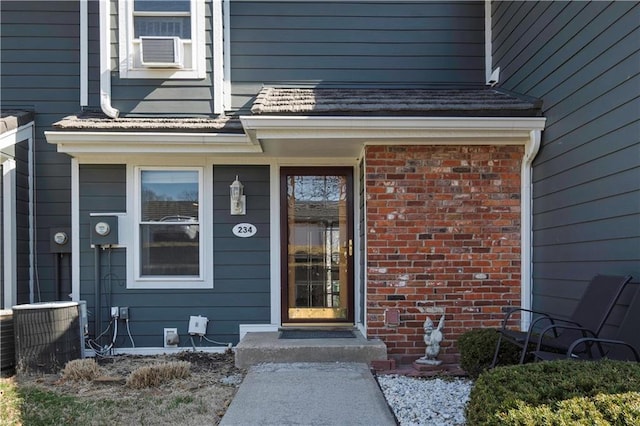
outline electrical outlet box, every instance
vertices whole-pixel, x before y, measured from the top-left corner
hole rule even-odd
[[[114,318],[118,318],[119,314],[119,308],[117,307],[111,307],[111,317]]]
[[[206,333],[206,331],[208,320],[206,317],[198,316],[190,316],[189,326],[188,330],[189,334],[194,335],[204,336]]]
[[[166,348],[177,347],[179,342],[179,336],[177,330],[177,328],[164,328],[163,336],[164,340],[164,347]]]
[[[120,319],[124,320],[128,320],[129,318],[129,308],[127,307],[120,307],[119,310],[119,315]]]

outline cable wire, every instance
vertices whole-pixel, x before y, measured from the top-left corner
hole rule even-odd
[[[132,346],[132,348],[135,348],[135,344],[130,331],[129,323],[129,319],[128,318],[124,321],[126,321],[126,326],[128,335],[130,339]]]
[[[227,343],[223,342],[219,342],[214,340],[208,339],[205,335],[200,336],[200,337],[208,342],[224,346],[231,347],[232,343],[228,342]]]

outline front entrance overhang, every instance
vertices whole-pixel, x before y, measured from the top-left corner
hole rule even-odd
[[[302,116],[241,116],[240,119],[247,135],[255,145],[260,145],[265,155],[275,157],[325,157],[358,158],[365,145],[413,144],[436,145],[524,145],[529,152],[537,151],[537,147],[533,147],[532,132],[540,132],[544,127],[545,119],[540,117],[519,117],[515,118],[493,117],[354,117],[338,116],[334,117]]]
[[[532,163],[540,147],[541,133],[545,125],[545,117],[421,117],[283,116],[244,116],[240,117],[244,129],[253,143],[261,146],[265,155],[276,157],[287,157],[360,158],[366,145],[511,145],[524,146],[521,172],[521,306],[531,308],[531,266],[532,256],[531,223],[532,210],[531,177]],[[531,318],[522,316],[521,327],[527,328]]]

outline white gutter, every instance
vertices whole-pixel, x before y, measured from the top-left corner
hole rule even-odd
[[[254,142],[244,134],[204,133],[156,132],[110,132],[106,131],[96,132],[74,131],[44,131],[45,136],[48,143],[57,145],[57,151],[74,156],[90,154],[125,154],[187,154],[194,155],[209,154],[262,153],[262,147]]]
[[[533,205],[532,180],[532,163],[540,149],[541,141],[541,130],[532,130],[530,133],[530,139],[529,143],[525,145],[525,151],[522,163],[521,182],[521,307],[528,309],[532,309],[532,272],[533,256],[532,219],[533,213],[532,209]],[[521,328],[524,330],[528,329],[532,316],[528,313],[523,313],[521,317]]]
[[[110,1],[103,0],[99,2],[100,28],[100,103],[102,111],[110,118],[117,118],[120,111],[112,107],[111,102],[111,79],[110,56],[110,47],[111,42],[110,35]]]
[[[223,13],[223,6],[221,0],[214,0],[212,4],[213,12],[213,30],[214,34],[213,38],[212,71],[214,84],[213,105],[213,111],[217,114],[224,114],[224,68],[223,59],[224,55],[223,40],[223,21],[222,17]]]
[[[369,144],[405,143],[409,140],[418,144],[464,143],[469,144],[528,144],[530,137],[530,131],[544,129],[545,119],[540,117],[519,117],[515,118],[493,117],[386,117],[276,116],[239,116],[246,133],[256,144],[275,139],[329,139],[333,138],[352,139],[357,143],[365,141]]]
[[[0,167],[3,175],[2,184],[2,198],[3,226],[2,242],[3,246],[3,270],[4,298],[3,303],[5,308],[9,309],[17,303],[17,267],[16,250],[17,246],[16,201],[16,161],[12,157],[3,161]]]
[[[81,0],[80,3],[80,106],[84,107],[88,105],[88,7],[87,0]]]
[[[71,247],[72,251],[71,262],[71,284],[72,289],[71,294],[72,301],[80,301],[80,225],[79,202],[79,161],[75,158],[71,158],[71,222],[72,226],[71,239]]]

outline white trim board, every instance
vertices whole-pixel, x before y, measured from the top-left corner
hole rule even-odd
[[[58,152],[66,153],[73,156],[92,154],[179,154],[183,155],[188,154],[195,155],[225,153],[248,153],[261,152],[261,147],[242,134],[208,133],[139,132],[100,132],[46,131],[45,136],[48,143],[57,145]]]
[[[176,347],[147,347],[125,348],[114,348],[110,351],[112,355],[152,355],[175,354],[186,351],[190,351],[193,350],[193,346],[180,346]],[[200,352],[211,353],[223,353],[232,348],[228,346],[213,347],[195,346],[196,350]],[[95,351],[90,349],[85,348],[84,351],[86,357],[95,357]]]

